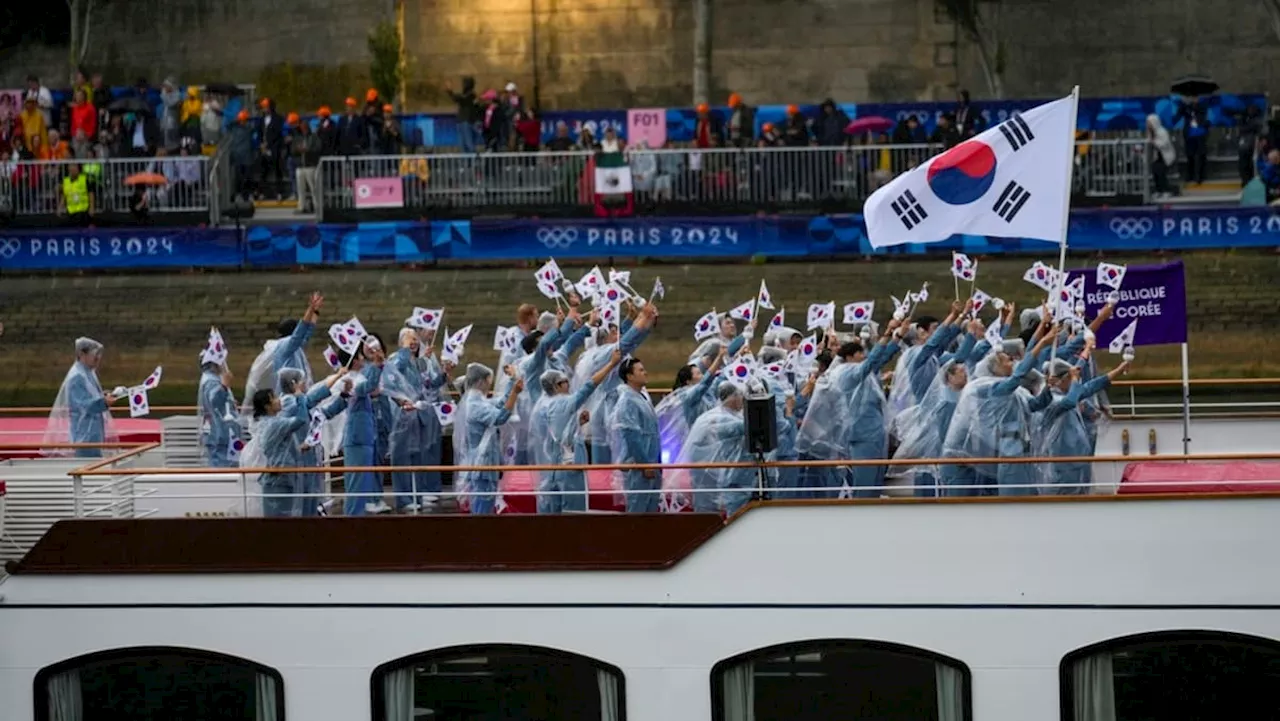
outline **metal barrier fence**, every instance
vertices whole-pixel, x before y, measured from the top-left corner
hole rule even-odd
[[[706,211],[825,206],[856,208],[877,188],[941,150],[937,145],[855,145],[843,147],[716,149],[628,150],[636,211],[643,213],[695,208]],[[402,185],[404,207],[439,212],[463,212],[508,209],[585,211],[595,206],[595,190],[592,154],[585,152],[543,152],[349,157],[322,159],[319,172],[323,210],[348,211],[359,209],[353,181],[362,178],[397,179]],[[1075,192],[1092,197],[1150,197],[1149,146],[1141,139],[1086,140],[1077,143]]]
[[[148,213],[208,212],[210,205],[209,159],[202,156],[169,156],[148,158],[0,162],[0,215],[23,216],[55,215],[61,211],[63,200],[63,179],[68,177],[71,165],[78,166],[85,175],[92,199],[91,214],[108,213],[131,213],[142,203]],[[132,176],[152,174],[164,177],[164,182],[129,182]]]

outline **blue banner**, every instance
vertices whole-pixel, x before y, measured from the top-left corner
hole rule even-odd
[[[126,269],[192,267],[239,267],[244,260],[239,231],[234,228],[138,228],[32,230],[0,229],[0,270],[93,269]]]

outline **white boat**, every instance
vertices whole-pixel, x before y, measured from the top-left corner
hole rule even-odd
[[[1280,494],[1249,495],[783,502],[754,506],[727,523],[706,515],[313,519],[125,519],[64,521],[55,526],[0,585],[0,688],[4,721],[235,719],[249,721],[409,721],[413,719],[585,719],[601,721],[879,719],[978,721],[1276,718],[1280,715],[1280,584],[1273,553],[1280,544]]]

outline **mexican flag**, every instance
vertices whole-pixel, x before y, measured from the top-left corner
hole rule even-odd
[[[627,195],[633,192],[631,170],[622,152],[615,153],[603,153],[596,156],[595,161],[595,193],[602,196],[615,195]]]

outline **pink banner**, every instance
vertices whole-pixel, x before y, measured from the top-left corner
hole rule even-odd
[[[402,180],[398,177],[387,177],[383,178],[358,178],[353,181],[353,185],[355,197],[355,207],[359,209],[376,208],[400,208],[404,206]]]
[[[666,110],[659,108],[629,109],[627,116],[627,141],[629,146],[634,147],[643,141],[648,148],[655,149],[662,148],[667,141],[667,133]]]

